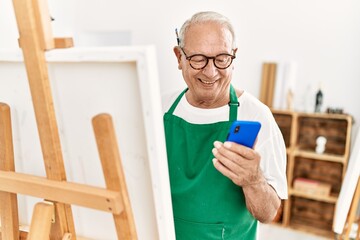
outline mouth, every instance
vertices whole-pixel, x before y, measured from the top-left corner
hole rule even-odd
[[[212,81],[206,81],[199,78],[198,80],[204,84],[210,86],[214,85],[214,83],[218,80]]]

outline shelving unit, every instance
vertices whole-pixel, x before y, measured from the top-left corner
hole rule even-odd
[[[309,232],[328,237],[333,237],[332,226],[334,214],[335,206],[337,202],[349,158],[350,142],[352,123],[352,116],[343,114],[307,113],[278,110],[272,110],[274,116],[283,135],[287,149],[287,175],[289,198],[283,203],[282,217],[278,218],[280,223],[284,226],[293,228]],[[331,191],[329,195],[317,195],[295,189],[293,184],[296,178],[302,178],[331,185]],[[325,151],[320,154],[316,153],[316,139],[320,136],[324,136],[327,140]]]

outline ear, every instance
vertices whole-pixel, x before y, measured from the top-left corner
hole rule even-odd
[[[178,63],[178,69],[180,70],[182,69],[181,64],[181,58],[182,56],[180,47],[176,46],[173,50],[176,56]]]

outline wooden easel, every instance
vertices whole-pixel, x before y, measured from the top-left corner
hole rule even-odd
[[[1,240],[29,239],[40,240],[44,239],[65,240],[76,239],[76,235],[71,208],[72,204],[108,212],[113,214],[118,239],[137,239],[136,231],[127,190],[111,116],[107,114],[102,114],[93,118],[93,126],[106,184],[106,188],[101,188],[67,182],[54,107],[50,86],[45,55],[45,51],[57,48],[72,47],[72,38],[53,38],[51,28],[50,17],[46,0],[13,0],[14,8],[20,37],[19,42],[22,49],[33,103],[47,177],[39,177],[15,172],[10,109],[6,104],[0,102],[0,194]],[[46,201],[36,204],[34,210],[28,234],[20,231],[19,226],[17,200],[17,193],[46,199]]]
[[[356,216],[357,211],[358,209],[360,197],[360,179],[359,177],[355,191],[350,208],[342,235],[341,234],[341,239],[345,240],[349,240],[350,238],[350,234],[352,225],[356,222],[358,225],[357,233],[356,236],[355,240],[359,240],[360,238],[360,220],[359,216]]]

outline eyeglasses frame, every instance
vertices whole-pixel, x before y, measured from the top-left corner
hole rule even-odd
[[[195,70],[201,70],[205,68],[208,64],[209,63],[209,59],[212,59],[215,67],[222,70],[226,69],[230,67],[233,61],[236,57],[236,55],[233,55],[226,53],[219,54],[215,56],[210,57],[202,54],[194,54],[190,56],[187,56],[187,55],[182,47],[179,47],[182,51],[184,54],[186,58],[189,62],[189,65]],[[217,57],[221,55],[226,55],[231,57],[231,60],[228,66],[224,68],[218,67],[215,62],[216,57]],[[205,65],[201,68],[196,68],[193,66],[192,66],[190,61],[193,56],[201,56],[205,57],[207,61]]]

